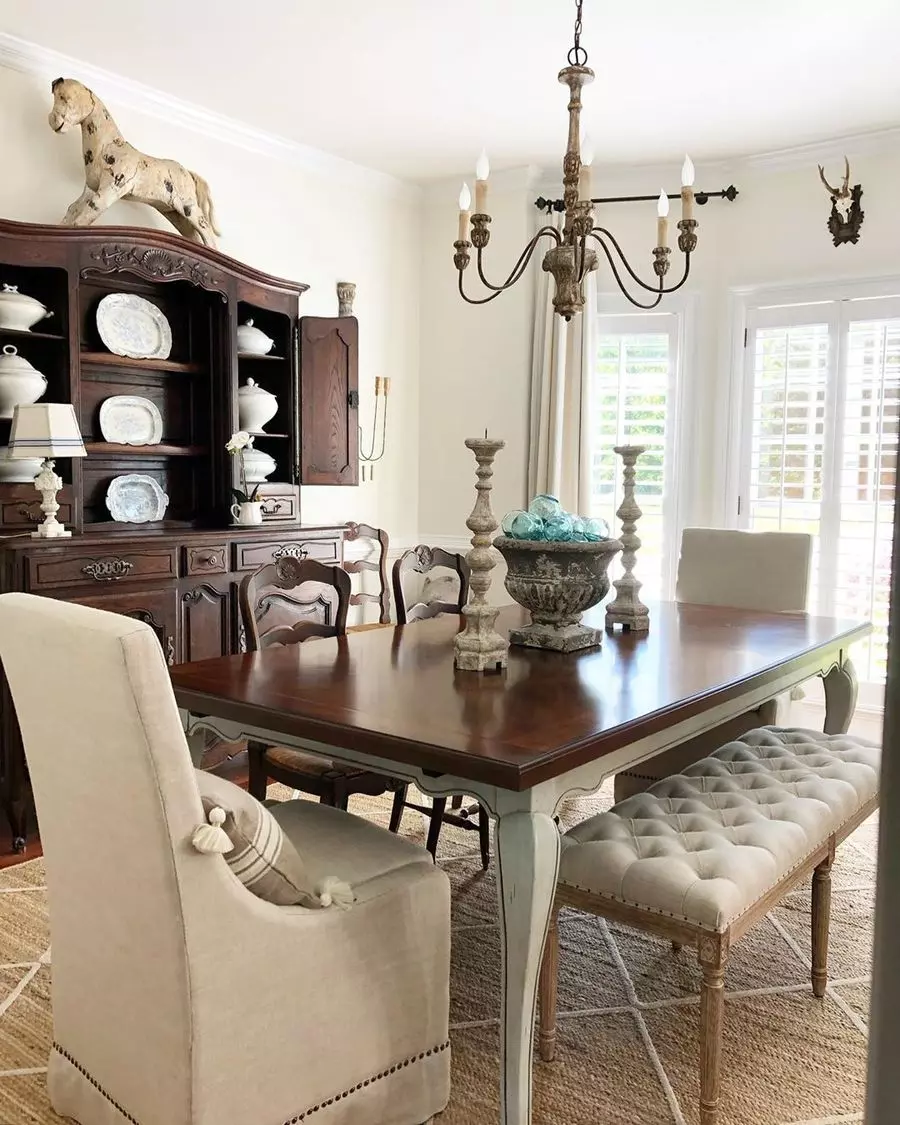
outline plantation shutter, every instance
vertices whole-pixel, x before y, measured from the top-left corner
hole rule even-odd
[[[672,442],[675,432],[678,316],[671,314],[598,316],[596,368],[592,391],[592,515],[606,519],[615,535],[621,528],[615,514],[622,500],[622,461],[612,450],[620,444],[644,445],[647,450],[637,462],[636,499],[643,513],[637,528],[642,542],[636,572],[648,597],[666,596],[671,590],[677,531],[672,514],[674,506],[665,504],[671,485]]]
[[[854,658],[861,681],[883,683],[885,667],[894,499],[900,414],[900,297],[829,301],[749,310],[746,344],[745,421],[739,507],[739,524],[758,530],[810,531],[815,537],[810,612],[843,618],[871,620],[876,628],[871,639],[856,647]]]

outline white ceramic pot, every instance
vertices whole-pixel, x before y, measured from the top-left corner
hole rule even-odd
[[[275,342],[259,329],[255,327],[252,319],[248,319],[244,324],[238,326],[237,333],[238,353],[256,355],[268,355]]]
[[[5,345],[0,356],[0,419],[12,419],[15,406],[35,403],[47,390],[47,379],[27,360],[18,354],[15,346]]]
[[[262,433],[264,425],[274,416],[278,408],[278,402],[276,396],[257,385],[253,379],[249,378],[245,386],[238,388],[238,403],[239,429],[254,434]]]
[[[42,463],[41,458],[13,459],[8,458],[8,446],[3,444],[0,448],[0,483],[33,483],[34,479],[40,471]]]
[[[276,468],[276,460],[264,451],[249,446],[243,452],[245,476],[248,484],[263,483]]]
[[[30,330],[35,323],[52,315],[40,301],[19,292],[17,287],[3,283],[0,287],[0,327],[24,331]]]
[[[262,512],[262,502],[248,502],[240,504],[236,503],[232,505],[231,511],[235,525],[248,526],[261,525],[263,521]]]

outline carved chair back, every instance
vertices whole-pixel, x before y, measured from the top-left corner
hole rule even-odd
[[[240,591],[240,607],[248,651],[258,651],[271,645],[299,643],[313,637],[332,637],[345,635],[351,592],[351,578],[341,567],[325,565],[314,560],[285,557],[274,563],[265,564],[242,581]],[[307,588],[305,598],[293,593],[305,584]]]
[[[391,620],[391,605],[390,592],[387,577],[387,557],[389,546],[389,538],[385,531],[363,523],[347,522],[344,538],[346,542],[354,542],[363,539],[368,540],[377,545],[377,552],[373,552],[375,556],[347,561],[343,562],[343,569],[350,575],[373,571],[379,575],[379,593],[361,591],[352,593],[349,605],[360,605],[371,603],[379,605],[379,624],[389,624]]]
[[[432,618],[444,613],[460,614],[468,598],[470,574],[470,569],[463,554],[450,552],[420,544],[404,553],[393,565],[392,581],[398,624],[402,625],[424,619]],[[408,607],[403,590],[403,573],[408,572],[426,574],[437,568],[446,568],[455,573],[459,583],[459,593],[456,602],[437,601],[420,601]]]

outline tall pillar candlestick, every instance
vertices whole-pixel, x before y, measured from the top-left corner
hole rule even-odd
[[[616,597],[606,610],[606,628],[610,631],[619,624],[626,630],[638,632],[649,631],[649,609],[639,599],[640,581],[634,577],[633,571],[641,542],[636,533],[636,526],[642,512],[635,499],[635,466],[639,456],[647,450],[644,446],[616,446],[613,451],[623,459],[624,496],[616,514],[622,523],[621,541],[623,545],[622,562],[624,572],[621,578],[615,581]]]
[[[490,439],[486,437],[466,439],[465,446],[474,452],[477,464],[476,503],[465,525],[473,532],[471,549],[466,556],[471,572],[469,601],[463,610],[466,622],[465,629],[454,637],[456,668],[469,671],[495,671],[507,666],[508,640],[497,633],[494,626],[500,608],[487,604],[487,594],[491,584],[491,572],[497,563],[492,544],[492,534],[499,525],[491,506],[490,493],[492,489],[493,463],[497,452],[506,446],[504,441]]]

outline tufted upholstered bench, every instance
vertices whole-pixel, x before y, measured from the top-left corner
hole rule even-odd
[[[540,994],[540,1053],[545,1062],[554,1059],[556,1039],[556,982],[559,952],[558,913],[561,906],[575,907],[672,940],[675,946],[696,945],[701,969],[700,1125],[716,1125],[718,1109],[725,966],[730,947],[812,870],[812,988],[817,997],[825,995],[830,904],[830,870],[836,846],[877,807],[880,753],[877,745],[857,737],[767,726],[748,732],[701,761],[576,826],[563,836],[558,887],[541,973]]]

